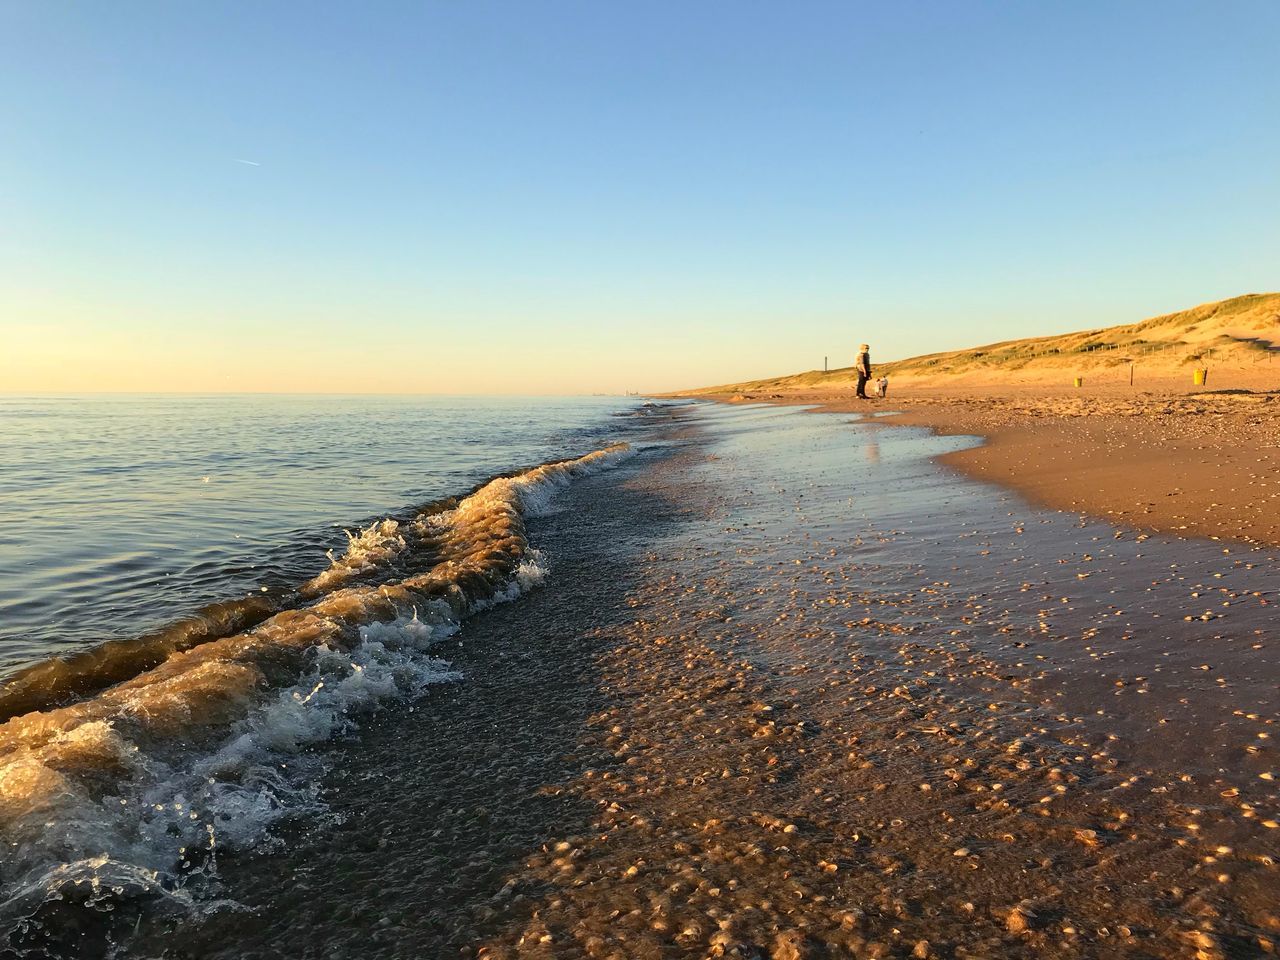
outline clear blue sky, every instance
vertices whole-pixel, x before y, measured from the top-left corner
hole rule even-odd
[[[539,392],[673,388],[850,363],[860,339],[881,359],[1011,337],[1126,322],[1235,294],[1280,288],[1280,3],[755,3],[749,2],[113,3],[0,0],[0,324],[0,389],[318,389]]]

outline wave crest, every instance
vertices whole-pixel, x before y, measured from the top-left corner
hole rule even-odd
[[[428,655],[470,613],[514,598],[544,581],[546,567],[527,539],[524,518],[546,512],[555,493],[579,477],[618,463],[632,451],[620,443],[575,460],[551,463],[488,483],[447,510],[421,515],[408,524],[384,520],[357,534],[308,605],[277,611],[236,633],[182,648],[148,649],[143,670],[78,702],[32,710],[0,723],[0,840],[10,852],[0,862],[0,919],[31,918],[32,892],[86,883],[86,876],[126,877],[169,894],[211,864],[217,846],[248,848],[264,841],[272,823],[288,813],[317,809],[313,790],[306,785],[309,760],[299,752],[346,729],[381,702],[415,696],[432,684],[460,679],[447,663]],[[378,570],[420,541],[429,544],[434,562],[422,573],[385,583],[342,585],[354,574]],[[281,776],[280,758],[291,755],[292,777]],[[76,685],[55,684],[54,703]],[[25,683],[21,695],[30,698],[34,684]]]

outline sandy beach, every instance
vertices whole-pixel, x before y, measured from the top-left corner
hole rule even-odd
[[[1195,392],[1168,380],[1137,391],[1124,385],[1080,390],[1047,387],[978,389],[973,387],[895,389],[889,398],[864,401],[852,398],[852,389],[728,395],[717,398],[729,402],[760,402],[810,405],[823,411],[893,413],[885,422],[923,426],[945,435],[974,435],[984,439],[982,446],[945,455],[942,461],[970,476],[1006,486],[1045,506],[1114,520],[1138,529],[1256,544],[1280,545],[1280,392],[1270,378],[1252,378],[1249,387]]]
[[[346,744],[320,790],[331,816],[297,822],[274,852],[220,859],[221,892],[240,905],[195,916],[143,917],[134,949],[152,956],[452,956],[497,958],[820,957],[1249,957],[1269,955],[1280,932],[1274,632],[1274,550],[1160,536],[1043,508],[935,462],[973,443],[922,429],[768,406],[703,405],[678,416],[627,466],[580,482],[559,511],[530,523],[530,536],[548,556],[552,578],[521,602],[478,615],[446,653],[465,679],[407,706],[390,707]]]
[[[864,401],[855,397],[853,368],[807,372],[696,390],[688,395],[728,402],[802,404],[826,411],[896,413],[895,423],[926,426],[943,435],[965,434],[984,438],[983,446],[946,455],[944,462],[970,476],[1004,485],[1042,505],[1122,522],[1138,529],[1256,544],[1280,543],[1280,293],[1244,295],[1129,324],[1046,337],[1034,337],[874,364],[874,377],[889,377],[889,397]]]

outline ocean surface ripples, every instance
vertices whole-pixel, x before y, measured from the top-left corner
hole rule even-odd
[[[287,587],[318,573],[326,564],[325,551],[346,545],[343,530],[364,527],[372,518],[462,492],[496,474],[584,452],[628,422],[608,415],[632,409],[636,403],[615,398],[449,398],[256,395],[209,397],[139,396],[1,398],[0,403],[0,662],[0,675],[55,654],[152,631],[208,603]]]

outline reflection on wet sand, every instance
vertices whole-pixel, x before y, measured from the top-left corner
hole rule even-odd
[[[1063,514],[1045,513],[930,463],[929,455],[967,442],[904,429],[874,430],[882,464],[869,471],[860,428],[823,415],[743,408],[702,412],[703,434],[683,437],[667,460],[587,482],[574,492],[576,510],[545,520],[535,534],[574,576],[558,578],[525,609],[499,610],[473,623],[468,681],[397,724],[397,735],[351,750],[332,785],[351,830],[310,834],[282,856],[223,865],[229,891],[264,919],[252,933],[226,915],[151,935],[153,944],[183,944],[201,955],[267,956],[300,943],[323,944],[327,956],[644,957],[1249,957],[1269,954],[1280,931],[1276,866],[1277,818],[1273,628],[1275,558],[1261,551],[1231,552],[1212,542],[1166,542]],[[290,890],[289,878],[306,875],[305,891]],[[423,815],[405,821],[406,796]]]

